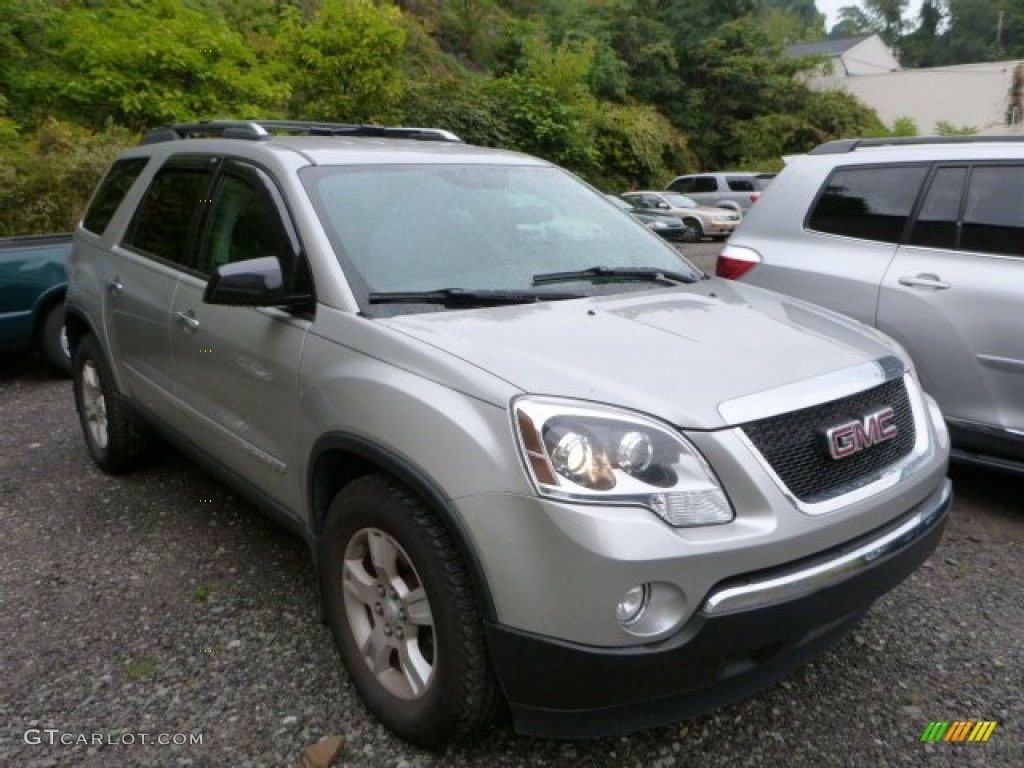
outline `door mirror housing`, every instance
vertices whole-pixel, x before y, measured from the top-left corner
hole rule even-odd
[[[283,275],[279,259],[275,257],[262,257],[219,266],[208,281],[203,297],[204,303],[220,305],[264,307],[271,306],[297,306],[308,304],[312,297],[307,294],[291,294],[286,292]]]

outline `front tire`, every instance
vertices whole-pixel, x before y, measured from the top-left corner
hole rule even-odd
[[[703,238],[703,229],[699,221],[693,218],[687,218],[682,221],[687,228],[684,238],[684,242],[696,243],[701,241]]]
[[[327,615],[340,655],[358,692],[374,715],[404,739],[424,747],[439,747],[454,737],[466,735],[490,719],[497,703],[497,687],[488,665],[482,627],[469,575],[452,539],[440,519],[404,486],[380,474],[357,478],[338,493],[329,510],[324,533],[323,583]]]
[[[80,340],[72,360],[72,372],[75,401],[87,447],[92,458],[100,469],[111,474],[120,474],[136,467],[152,453],[154,438],[147,428],[128,408],[116,392],[111,371],[95,337],[88,334]]]

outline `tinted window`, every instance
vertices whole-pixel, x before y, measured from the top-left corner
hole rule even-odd
[[[203,274],[210,274],[224,264],[271,256],[276,257],[281,263],[288,290],[309,292],[311,284],[306,269],[298,264],[300,248],[294,235],[284,222],[285,209],[277,189],[269,177],[257,168],[236,162],[229,161],[215,191],[197,268]]]
[[[116,161],[112,166],[101,183],[83,219],[83,227],[100,235],[106,228],[129,189],[148,162],[148,158],[130,158]]]
[[[191,234],[204,206],[208,203],[208,196],[213,167],[211,160],[203,159],[196,163],[172,167],[165,167],[157,173],[136,213],[124,241],[126,246],[191,268],[189,248]]]
[[[713,177],[697,177],[694,181],[693,185],[689,191],[694,193],[711,192],[716,192],[718,187],[716,179]]]
[[[670,189],[684,194],[693,191],[693,188],[695,180],[691,177],[674,180],[668,187]]]
[[[925,166],[891,166],[882,168],[856,168],[839,170],[831,176],[809,219],[809,228],[822,232],[893,243],[899,241],[927,170]]]
[[[960,249],[1019,256],[1024,255],[1024,167],[1016,166],[1000,167],[975,167],[971,174],[963,219]]]
[[[744,192],[752,192],[756,190],[754,180],[747,178],[736,178],[735,177],[727,179],[728,186],[731,191]]]
[[[966,177],[966,168],[940,168],[934,176],[911,233],[910,244],[949,249],[956,249],[957,224],[959,217],[964,181]]]

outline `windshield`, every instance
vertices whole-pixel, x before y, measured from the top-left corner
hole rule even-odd
[[[301,177],[363,310],[374,314],[440,310],[437,304],[382,307],[369,301],[371,294],[429,291],[505,291],[586,295],[660,287],[656,281],[616,280],[609,272],[599,278],[582,276],[575,284],[538,287],[533,278],[539,274],[580,271],[592,268],[646,268],[701,277],[681,255],[594,190],[558,168],[543,166],[429,165],[406,166],[382,165],[378,166],[315,166],[303,170]]]
[[[672,206],[678,208],[691,208],[698,207],[698,203],[692,199],[683,195],[676,193],[665,193],[664,196],[665,200]]]

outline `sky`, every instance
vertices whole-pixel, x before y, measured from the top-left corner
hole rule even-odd
[[[826,30],[830,29],[838,20],[838,13],[840,8],[848,5],[861,6],[860,0],[815,0],[816,6],[820,12],[825,13],[828,18],[826,25]],[[905,18],[912,20],[916,20],[920,6],[920,0],[910,0]]]

